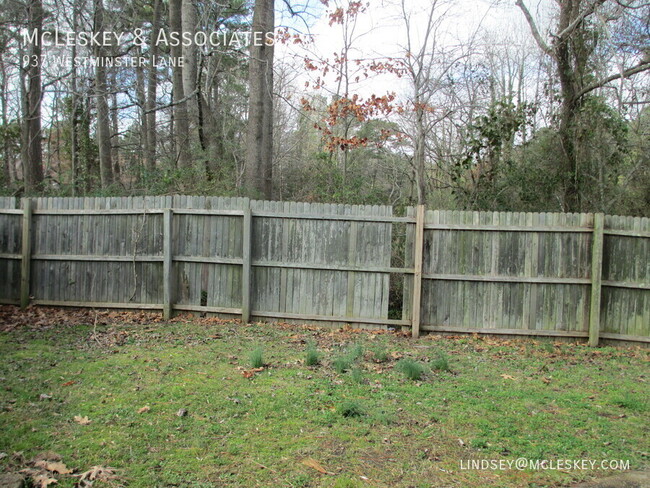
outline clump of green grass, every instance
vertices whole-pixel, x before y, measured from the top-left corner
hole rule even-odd
[[[619,407],[624,408],[631,411],[636,411],[640,412],[646,410],[648,406],[643,400],[630,394],[630,392],[625,392],[623,395],[615,397],[613,400],[613,404]]]
[[[361,404],[355,401],[351,400],[347,400],[340,405],[338,409],[339,414],[346,418],[359,417],[366,415],[365,410]]]
[[[305,354],[306,354],[305,361],[306,366],[315,366],[320,364],[320,354],[316,347],[316,346],[313,342],[309,342],[307,346]]]
[[[364,378],[363,377],[363,373],[361,369],[357,367],[356,367],[352,369],[351,369],[350,373],[353,380],[357,383],[362,383]]]
[[[403,359],[397,363],[396,368],[401,372],[409,379],[415,381],[419,381],[422,377],[424,375],[425,369],[422,364],[411,359]]]
[[[375,362],[379,363],[383,363],[387,361],[388,359],[388,352],[383,347],[379,346],[378,346],[372,349],[372,357]]]
[[[356,344],[351,347],[347,349],[345,353],[335,358],[332,364],[337,373],[341,374],[347,371],[350,371],[355,361],[363,356],[363,349],[360,344]]]
[[[549,341],[543,341],[541,344],[541,348],[543,352],[548,353],[550,354],[555,352],[555,349],[554,344]]]
[[[431,363],[431,368],[435,371],[449,371],[450,369],[448,357],[444,352],[438,352],[436,356]]]
[[[363,356],[363,349],[361,345],[359,344],[354,344],[349,350],[348,354],[351,360],[355,361]]]
[[[341,374],[347,371],[351,368],[353,362],[348,355],[343,355],[334,359],[332,364],[334,368],[337,373]]]
[[[265,363],[263,357],[263,347],[257,347],[250,353],[249,358],[249,363],[251,368],[259,368],[264,367]]]

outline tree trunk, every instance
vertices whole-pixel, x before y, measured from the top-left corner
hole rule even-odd
[[[146,102],[145,107],[147,123],[146,121],[147,129],[145,133],[145,164],[148,171],[155,171],[157,137],[156,130],[156,114],[155,109],[156,105],[157,77],[157,70],[155,65],[155,61],[158,51],[156,40],[161,24],[161,0],[154,0],[153,7],[152,32],[151,39],[149,44],[150,54],[150,65],[148,74]]]
[[[555,48],[555,56],[557,64],[557,71],[560,83],[562,99],[558,130],[565,160],[563,167],[563,181],[566,181],[563,196],[563,210],[567,212],[580,210],[579,180],[575,144],[575,128],[578,105],[576,98],[577,91],[575,70],[572,61],[572,54],[569,44],[570,38],[562,38],[557,41]],[[561,32],[565,30],[579,13],[580,0],[562,0],[558,29]]]
[[[71,167],[70,182],[73,196],[77,196],[79,188],[80,165],[79,164],[79,122],[78,115],[79,109],[78,78],[77,69],[74,60],[77,54],[77,48],[74,43],[71,49],[71,88],[71,102],[70,115],[71,137],[70,147],[71,159]],[[78,0],[73,3],[72,25],[73,31],[76,32],[78,28],[79,11]]]
[[[136,177],[136,182],[140,181],[141,170],[143,162],[146,165],[147,155],[148,153],[147,140],[149,132],[148,121],[148,116],[146,113],[145,77],[144,68],[140,66],[135,67],[136,73],[136,91],[137,101],[140,112],[140,121],[141,127],[139,145],[140,152],[144,157],[144,162],[142,159],[138,160],[138,167],[135,173]],[[136,55],[142,56],[141,48],[136,50]]]
[[[25,190],[30,191],[37,191],[42,189],[44,177],[42,162],[41,100],[42,96],[40,57],[43,51],[40,45],[40,38],[43,25],[43,8],[41,0],[30,0],[28,6],[29,32],[36,31],[39,42],[32,43],[29,50],[30,58],[29,66],[27,70],[28,86],[24,106],[24,142],[26,146],[24,153],[24,170]]]
[[[1,111],[1,120],[3,127],[8,128],[7,101],[7,76],[5,62],[0,52],[0,73],[2,76],[0,80],[0,103],[2,104]],[[8,185],[12,183],[11,161],[9,139],[9,134],[5,134],[3,140],[2,156],[3,160],[3,180],[5,185]]]
[[[172,70],[174,130],[176,165],[181,168],[188,168],[191,164],[188,145],[189,145],[189,134],[187,104],[183,84],[183,69],[179,65],[183,54],[181,46],[175,46],[171,45],[171,56],[174,63]],[[169,24],[170,34],[175,32],[180,35],[182,32],[182,0],[170,0],[169,5]]]
[[[249,189],[262,194],[267,200],[272,198],[273,126],[273,44],[264,42],[266,33],[272,33],[274,28],[274,0],[255,0],[253,23],[253,40],[250,50],[249,81],[249,105],[247,139],[245,167],[245,186]]]
[[[97,45],[94,49],[94,54],[98,62],[95,73],[95,92],[97,116],[97,122],[96,135],[99,152],[101,184],[102,188],[106,188],[113,183],[113,166],[111,141],[110,118],[108,102],[106,67],[102,63],[106,58],[103,45]],[[94,22],[94,32],[102,32],[104,29],[104,11],[103,0],[94,0],[95,13]]]

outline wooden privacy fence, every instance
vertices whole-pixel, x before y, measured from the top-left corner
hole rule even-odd
[[[219,313],[243,318],[313,321],[379,326],[410,327],[414,336],[427,332],[458,332],[587,338],[595,346],[600,338],[650,342],[650,219],[579,214],[425,211],[423,207],[407,208],[405,217],[394,216],[392,207],[250,201],[244,198],[172,197],[89,198],[44,198],[24,199],[0,198],[0,301],[8,303],[152,309],[162,309],[166,318],[175,310]],[[388,319],[391,276],[405,278],[391,283],[404,283],[401,319]]]

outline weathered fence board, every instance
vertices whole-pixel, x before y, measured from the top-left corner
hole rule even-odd
[[[588,332],[588,322],[591,255],[591,234],[586,232],[568,232],[565,228],[578,229],[589,223],[582,214],[537,214],[484,212],[428,211],[426,215],[424,246],[422,314],[423,329],[465,330],[488,329]]]
[[[646,337],[650,336],[650,219],[614,216],[606,216],[602,269],[602,288],[601,331],[606,334],[616,334]]]
[[[0,197],[0,210],[16,213],[0,213],[0,247],[0,303],[18,303],[20,299],[21,266],[22,246],[22,239],[21,235],[22,229],[22,212],[16,211],[16,199],[12,197]]]
[[[392,207],[253,201],[242,198],[172,196],[162,197],[0,199],[0,302],[154,309],[169,317],[174,309],[212,312],[251,318],[351,323],[372,326],[410,326],[414,337],[422,331],[463,332],[578,337],[597,343],[599,338],[650,341],[650,219],[582,214],[427,211],[407,207],[405,217],[394,217]],[[390,274],[403,276],[402,319],[389,320]]]

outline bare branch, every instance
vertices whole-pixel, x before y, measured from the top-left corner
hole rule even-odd
[[[618,79],[627,78],[633,75],[650,69],[650,60],[644,60],[635,66],[597,81],[585,87],[576,94],[575,99],[577,100],[588,93],[602,87],[607,84]]]
[[[528,9],[522,0],[517,0],[515,4],[521,9],[528,23],[531,30],[533,36],[538,45],[543,52],[550,56],[555,57],[553,51],[543,39],[537,27],[533,18]]]
[[[597,0],[589,7],[583,12],[574,19],[563,31],[556,35],[557,38],[562,39],[566,39],[575,30],[578,25],[583,22],[585,18],[592,14],[596,9],[599,6],[606,2],[608,0]]]

